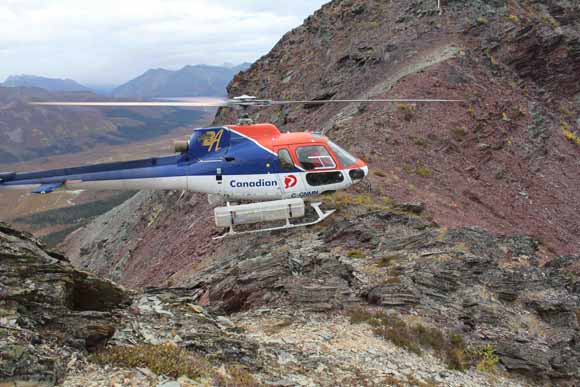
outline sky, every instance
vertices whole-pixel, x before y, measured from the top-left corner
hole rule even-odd
[[[97,0],[0,0],[0,82],[12,74],[28,74],[59,78],[68,78],[90,85],[108,85],[124,83],[151,68],[177,69],[189,64],[202,64],[219,65],[226,63],[252,62],[268,52],[285,33],[302,24],[303,20],[330,0]]]

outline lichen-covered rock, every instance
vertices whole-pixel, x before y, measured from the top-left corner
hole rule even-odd
[[[370,210],[352,217],[350,211],[360,212],[361,207],[354,205],[338,212],[335,224],[317,233],[307,230],[271,235],[248,237],[230,240],[230,247],[224,255],[208,258],[206,267],[185,280],[186,287],[179,291],[193,295],[197,303],[204,297],[211,310],[231,314],[275,306],[317,312],[339,312],[367,302],[387,310],[421,317],[447,332],[460,332],[470,344],[478,346],[491,345],[495,350],[504,369],[544,380],[580,380],[580,354],[576,343],[579,337],[578,315],[580,296],[577,291],[579,279],[569,271],[577,263],[569,257],[548,257],[541,254],[541,243],[527,236],[497,236],[478,228],[444,229],[414,214],[404,214],[394,210]]]
[[[56,383],[63,378],[66,366],[66,358],[75,351],[93,351],[103,346],[114,334],[112,311],[126,306],[131,302],[127,291],[108,281],[99,279],[91,275],[75,270],[63,256],[48,251],[29,235],[14,230],[0,222],[0,351],[2,359],[0,366],[0,380],[13,381],[29,380],[50,383]]]

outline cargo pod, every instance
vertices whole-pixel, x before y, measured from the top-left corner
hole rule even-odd
[[[305,214],[305,205],[303,199],[295,198],[297,199],[289,199],[239,205],[222,207],[218,207],[214,211],[216,226],[230,229],[227,233],[213,239],[221,239],[227,236],[287,229],[313,225],[321,222],[331,215],[336,210],[332,210],[324,212],[320,208],[321,203],[311,203],[318,217],[315,221],[298,224],[291,223],[291,219],[302,218]],[[285,225],[262,229],[238,232],[234,230],[234,226],[261,223],[275,221],[285,221]]]

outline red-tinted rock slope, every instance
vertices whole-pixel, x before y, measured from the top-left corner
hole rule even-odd
[[[477,225],[496,232],[533,234],[558,253],[577,252],[580,247],[580,159],[580,144],[571,137],[580,134],[580,49],[579,6],[570,2],[494,1],[498,6],[450,1],[441,17],[429,11],[432,1],[334,1],[308,19],[303,26],[287,34],[271,52],[234,80],[229,89],[231,96],[244,93],[266,97],[294,99],[340,98],[460,98],[464,103],[421,105],[365,105],[277,108],[259,113],[260,120],[270,120],[291,130],[324,130],[327,135],[368,160],[374,169],[373,186],[396,200],[423,200],[438,223],[450,226]]]
[[[275,107],[254,112],[257,121],[270,121],[287,130],[319,130],[371,163],[372,200],[381,201],[424,201],[432,220],[445,227],[478,226],[496,234],[528,234],[541,241],[544,256],[580,252],[580,116],[580,6],[571,1],[444,1],[442,16],[434,8],[437,1],[334,0],[306,20],[303,25],[285,35],[272,51],[234,79],[228,88],[231,96],[247,94],[279,99],[354,98],[453,98],[464,102],[444,104],[369,104]],[[83,256],[81,264],[133,286],[161,285],[175,272],[178,279],[195,270],[197,261],[228,248],[211,240],[213,229],[210,207],[204,199],[191,194],[138,195],[132,211],[126,206],[70,237],[66,246],[73,258]],[[217,115],[217,123],[232,123],[235,119],[231,112],[223,111]]]

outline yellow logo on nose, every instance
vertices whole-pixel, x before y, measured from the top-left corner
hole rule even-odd
[[[203,146],[208,147],[208,152],[211,152],[212,150],[216,151],[220,150],[220,145],[224,130],[222,129],[216,132],[208,132],[201,137],[202,143]]]

